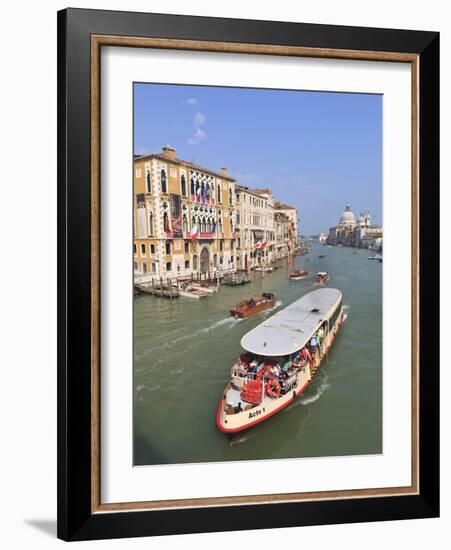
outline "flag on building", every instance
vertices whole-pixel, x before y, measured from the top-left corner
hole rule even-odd
[[[198,225],[196,224],[194,224],[191,230],[191,234],[190,235],[192,242],[196,242],[195,241],[197,237],[198,229]]]

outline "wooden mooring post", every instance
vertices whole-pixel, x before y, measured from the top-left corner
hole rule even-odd
[[[163,280],[161,276],[160,279],[160,296],[163,297]]]
[[[173,293],[172,284],[170,279],[168,276],[167,281],[169,293],[171,300],[173,297]]]

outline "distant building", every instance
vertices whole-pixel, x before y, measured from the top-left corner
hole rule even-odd
[[[337,225],[329,229],[329,235],[327,238],[327,244],[358,247],[363,248],[373,248],[382,249],[383,230],[381,226],[371,225],[371,217],[369,212],[362,212],[357,219],[352,211],[349,203],[347,203],[343,212]]]

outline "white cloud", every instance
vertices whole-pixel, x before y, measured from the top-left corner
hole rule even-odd
[[[195,115],[194,120],[194,127],[197,128],[201,127],[205,122],[206,118],[206,117],[203,113],[199,112],[198,111]]]
[[[196,99],[194,98],[190,98],[186,101],[186,105],[193,106],[199,105],[198,104],[198,103]]]
[[[191,138],[188,139],[188,144],[193,145],[199,144],[200,142],[205,140],[207,137],[207,135],[205,131],[199,128],[197,128],[194,134]]]
[[[206,116],[201,112],[197,112],[194,117],[193,123],[195,130],[195,134],[188,139],[188,144],[193,145],[197,145],[202,141],[206,140],[207,136],[206,132],[200,127],[204,125],[206,120]]]

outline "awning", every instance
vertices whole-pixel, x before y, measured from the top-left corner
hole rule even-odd
[[[262,240],[264,237],[264,231],[260,230],[253,230],[254,238],[258,240]]]

